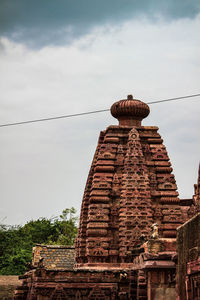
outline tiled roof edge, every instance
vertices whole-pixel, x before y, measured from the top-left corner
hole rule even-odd
[[[37,246],[49,248],[62,249],[75,249],[75,247],[74,246],[64,245],[51,245],[39,244],[34,245]]]

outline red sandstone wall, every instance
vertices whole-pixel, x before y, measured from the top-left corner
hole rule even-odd
[[[187,222],[178,229],[177,241],[178,259],[178,273],[177,271],[178,291],[179,297],[176,299],[181,300],[187,299],[190,300],[196,300],[200,299],[200,285],[199,287],[200,281],[200,213],[194,217]]]

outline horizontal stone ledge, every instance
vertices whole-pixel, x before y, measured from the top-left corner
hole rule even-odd
[[[144,132],[140,131],[139,134],[140,138],[159,138],[157,139],[161,138],[160,134],[159,134],[155,132],[154,133],[148,132]]]
[[[159,161],[158,160],[154,160],[154,163],[156,167],[170,167],[171,165],[171,163],[167,160],[163,160],[163,159]]]
[[[173,191],[169,190],[171,191],[167,190],[166,191],[160,190],[162,191],[153,191],[152,190],[151,195],[155,197],[164,196],[173,196],[175,197],[179,195],[177,191],[171,190]]]
[[[92,236],[97,237],[106,236],[108,232],[106,229],[94,228],[96,229],[90,228],[87,230],[87,236],[91,236],[92,238]]]
[[[160,261],[160,260],[167,261],[174,260],[174,259],[177,255],[177,254],[174,250],[174,252],[169,251],[171,252],[157,253],[159,254],[149,253],[144,253],[143,252],[142,257],[144,261],[148,260],[152,260],[155,261],[153,260]]]
[[[117,291],[118,286],[117,281],[118,283],[119,279],[115,279],[116,283],[113,283],[111,280],[114,278],[112,277],[107,279],[107,280],[112,282],[108,283],[110,282],[100,282],[98,281],[103,281],[103,279],[104,277],[104,281],[105,279],[104,275],[103,277],[102,279],[98,277],[99,278],[94,277],[94,278],[91,276],[87,277],[82,275],[83,277],[65,277],[58,280],[62,282],[62,287],[65,289],[69,288],[69,289],[73,288],[74,289],[85,289],[96,288],[98,283],[98,288],[108,288],[113,289],[114,287]],[[48,282],[44,283],[46,282],[42,283],[39,282],[33,286],[38,289],[55,288],[58,283],[58,282],[53,283],[53,282],[49,284]],[[99,270],[99,272],[106,272],[103,270]],[[85,271],[83,270],[78,270],[78,272]],[[73,280],[76,280],[76,282],[73,282]],[[68,281],[69,282],[64,282],[64,281]]]
[[[166,260],[165,261],[159,260],[154,261],[156,260],[152,261],[146,261],[140,265],[141,267],[141,269],[157,269],[168,268],[172,269],[171,268],[175,269],[176,267],[176,266],[175,262]]]
[[[162,139],[158,137],[159,138],[148,138],[148,143],[153,144],[162,144],[163,143],[163,139]]]
[[[165,224],[160,225],[159,228],[160,229],[168,231],[169,230],[176,230],[178,225],[179,223],[180,225],[180,221],[178,222],[177,223],[177,224],[172,223],[168,223],[168,222]]]
[[[99,228],[103,228],[101,227],[105,228],[106,227],[107,229],[108,225],[107,222],[92,221],[87,224],[87,228],[91,228],[92,225],[92,228],[97,228],[95,227]]]
[[[119,142],[119,138],[117,137],[111,137],[107,136],[105,137],[103,142],[106,143],[118,144]]]
[[[172,172],[173,170],[173,168],[171,167],[160,166],[156,166],[155,169],[157,173],[163,173],[164,174],[168,173],[168,174]]]
[[[102,195],[103,196],[108,196],[110,194],[110,190],[108,189],[103,190],[101,189],[93,189],[90,194],[90,196],[97,196],[95,195],[100,196]]]
[[[100,196],[100,194],[98,198],[98,196],[91,196],[89,199],[91,204],[92,203],[98,203],[102,204],[107,203],[110,201],[110,198],[105,196]]]
[[[94,171],[97,172],[114,172],[114,166],[96,166]]]
[[[176,197],[172,198],[173,197],[161,197],[159,201],[161,203],[179,203],[180,201],[180,199]]]
[[[98,242],[107,242],[105,243],[110,242],[110,237],[99,237],[98,240]],[[93,241],[97,242],[95,241],[97,240],[92,237],[87,237],[86,240],[86,242],[95,242]]]
[[[100,159],[102,160],[98,159],[100,160],[97,160],[96,166],[113,166],[115,163],[115,161],[110,159],[111,160]]]
[[[103,152],[105,153],[101,153],[98,155],[98,159],[101,160],[107,161],[108,160],[116,160],[116,152],[115,154],[110,152]]]
[[[106,173],[106,175],[103,171],[102,173],[98,172],[99,173],[94,173],[94,176],[93,176],[95,180],[101,180],[102,176],[103,177],[107,178],[105,179],[112,182],[113,174],[114,173]]]

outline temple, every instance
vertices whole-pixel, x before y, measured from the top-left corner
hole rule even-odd
[[[97,146],[87,180],[82,202],[79,228],[75,243],[75,249],[65,246],[54,246],[36,245],[34,252],[32,269],[21,277],[23,284],[15,291],[15,300],[30,299],[97,299],[134,299],[139,300],[190,299],[200,299],[199,285],[200,277],[199,258],[200,248],[198,236],[190,240],[191,247],[197,247],[195,259],[190,268],[195,275],[191,279],[186,265],[191,263],[188,253],[187,259],[178,260],[182,250],[180,246],[184,241],[185,235],[181,237],[181,233],[192,222],[194,228],[198,228],[200,207],[200,175],[195,186],[195,192],[192,199],[179,199],[173,171],[165,146],[156,126],[142,126],[142,120],[148,116],[150,112],[148,105],[139,100],[133,99],[133,95],[128,95],[127,99],[121,100],[114,103],[111,108],[111,115],[119,120],[119,124],[110,126],[100,134]],[[185,281],[190,288],[181,289]],[[194,289],[191,282],[195,282],[198,287]],[[177,228],[179,233],[178,248],[177,245]]]

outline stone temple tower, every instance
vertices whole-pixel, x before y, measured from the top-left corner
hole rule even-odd
[[[180,201],[178,197],[177,187],[167,152],[156,126],[142,126],[142,120],[148,116],[150,111],[149,106],[140,100],[133,99],[133,95],[128,95],[127,99],[115,102],[111,108],[111,115],[119,120],[118,126],[109,126],[106,130],[101,132],[96,150],[89,174],[82,202],[79,230],[76,242],[76,268],[80,269],[121,268],[126,268],[130,266],[132,259],[131,254],[134,249],[140,245],[141,241],[150,238],[152,224],[157,223],[159,230],[159,236],[165,238],[176,238],[176,228],[184,222],[181,211]]]
[[[130,94],[127,99],[118,101],[111,106],[111,115],[119,120],[119,124],[115,126],[109,126],[106,130],[101,132],[89,174],[82,202],[79,230],[74,247],[53,245],[35,245],[31,269],[22,276],[22,285],[16,288],[14,300],[44,300],[48,299],[57,300],[65,299],[76,300],[129,300],[169,300],[196,299],[199,294],[197,289],[200,276],[199,240],[198,232],[200,216],[200,172],[193,199],[179,199],[175,180],[167,152],[162,139],[158,132],[158,127],[152,126],[143,126],[141,122],[150,112],[148,105],[139,100],[134,99]],[[178,227],[178,239],[175,238]],[[189,222],[182,224],[191,218]]]

